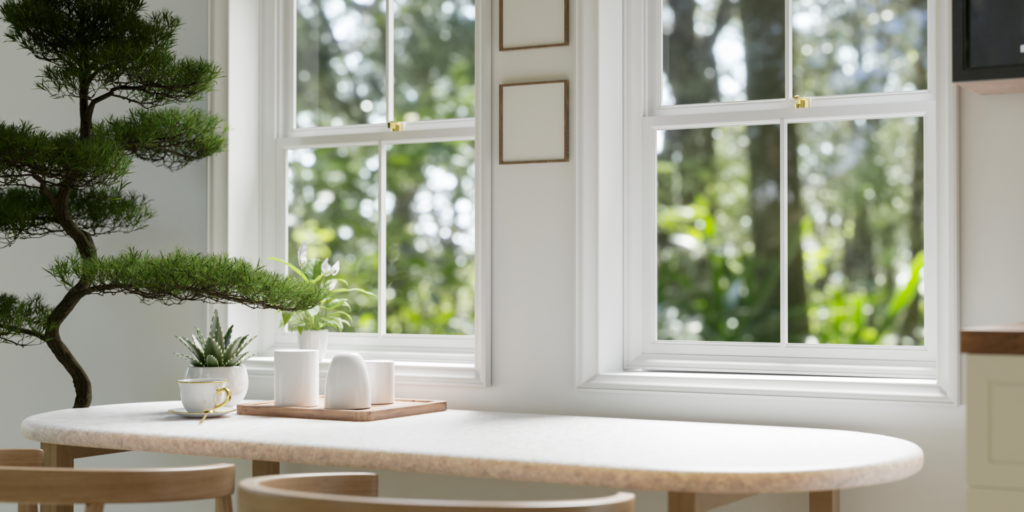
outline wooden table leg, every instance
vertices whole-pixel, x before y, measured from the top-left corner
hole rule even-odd
[[[255,460],[252,463],[252,476],[255,477],[269,475],[275,475],[280,474],[280,462],[263,461]]]
[[[809,512],[840,512],[840,492],[837,490],[835,491],[813,492],[809,493]]]
[[[44,452],[44,467],[59,468],[70,468],[74,466],[74,459],[68,447],[63,445],[59,445],[46,443],[41,443],[41,447]],[[73,505],[49,505],[45,504],[41,506],[41,512],[73,512]]]
[[[65,468],[73,468],[75,459],[123,452],[123,450],[117,450],[97,448],[83,447],[61,445],[45,443],[41,443],[41,447],[44,452],[44,459],[43,463],[44,467]],[[41,505],[41,512],[73,512],[73,505]]]
[[[750,494],[715,494],[681,493],[669,492],[668,497],[669,501],[668,506],[668,512],[705,512],[746,498],[754,495]]]

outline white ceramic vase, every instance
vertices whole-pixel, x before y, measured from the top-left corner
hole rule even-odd
[[[325,398],[324,405],[325,409],[366,409],[371,407],[369,377],[366,364],[360,355],[355,353],[341,353],[334,356],[328,371],[325,387]]]
[[[326,356],[328,337],[328,330],[318,330],[314,331],[306,330],[299,335],[299,348],[306,350],[319,350],[319,360],[324,360]]]
[[[227,367],[198,367],[192,366],[187,369],[185,379],[223,379],[228,381],[226,387],[231,391],[232,399],[220,409],[227,410],[235,409],[237,405],[245,398],[249,385],[249,380],[247,370],[244,364],[239,366]]]

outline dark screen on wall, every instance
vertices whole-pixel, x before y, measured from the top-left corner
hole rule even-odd
[[[1018,65],[1024,64],[1024,6],[1024,0],[968,0],[968,48],[968,68],[994,67]]]

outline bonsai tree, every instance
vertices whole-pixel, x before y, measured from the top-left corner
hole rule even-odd
[[[22,298],[0,293],[0,342],[20,346],[46,344],[72,378],[76,394],[74,407],[89,407],[92,398],[89,378],[64,341],[61,326],[81,300],[90,295],[131,294],[148,303],[174,304],[194,300],[290,311],[312,309],[331,293],[326,287],[289,279],[240,259],[177,250],[169,254],[152,255],[131,248],[112,256],[99,255],[96,236],[140,230],[155,215],[146,196],[127,189],[133,159],[143,160],[174,170],[222,151],[227,144],[221,119],[195,107],[172,105],[198,100],[213,89],[221,69],[204,59],[175,57],[173,50],[181,20],[167,10],[145,12],[144,0],[9,0],[0,5],[0,17],[10,25],[4,36],[46,63],[36,85],[56,99],[70,98],[76,102],[81,123],[76,129],[50,134],[24,121],[13,123],[0,122],[0,246],[9,246],[18,240],[53,235],[67,236],[75,245],[73,254],[59,258],[46,269],[67,291],[58,304],[51,306],[38,294]],[[126,115],[94,120],[97,104],[116,98],[133,105]]]

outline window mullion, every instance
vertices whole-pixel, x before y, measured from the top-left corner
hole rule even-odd
[[[387,183],[387,148],[385,142],[381,141],[378,145],[379,164],[378,177],[378,281],[377,294],[378,298],[377,327],[378,334],[382,336],[386,334],[387,294],[387,207],[386,203]]]
[[[789,335],[788,321],[789,317],[788,299],[789,241],[789,230],[788,207],[790,199],[788,177],[788,125],[786,119],[780,119],[780,126],[780,226],[780,338],[780,343],[784,346],[788,343]]]
[[[386,318],[387,312],[387,222],[387,149],[385,141],[381,140],[378,144],[379,155],[378,190],[378,316],[377,326],[378,334],[382,336],[386,334],[387,330]],[[394,100],[394,28],[395,0],[387,0],[386,4],[385,55],[386,78],[385,93],[387,108],[386,118],[388,122],[395,121]]]
[[[396,120],[394,105],[394,26],[395,0],[387,0],[386,17],[386,32],[385,36],[386,40],[385,44],[386,50],[386,85],[387,119],[388,122]]]
[[[792,0],[786,0],[785,5],[785,17],[784,26],[785,42],[784,46],[785,56],[785,85],[786,99],[791,101],[794,97],[793,70],[793,48],[792,5]]]

